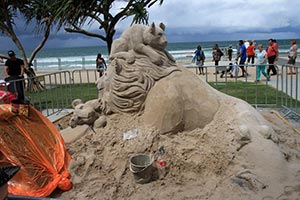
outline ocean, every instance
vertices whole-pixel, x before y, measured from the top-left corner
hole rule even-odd
[[[74,47],[70,48],[48,49],[42,49],[36,56],[35,60],[35,65],[37,69],[50,70],[65,69],[67,70],[83,68],[94,68],[97,54],[101,53],[106,61],[108,61],[108,52],[106,46],[94,46],[90,47]],[[207,59],[212,57],[212,49],[214,44],[218,44],[221,49],[225,53],[227,48],[232,45],[235,54],[238,47],[238,41],[203,41],[201,42],[175,43],[168,43],[167,49],[173,56],[177,60],[187,59],[191,59],[197,46],[201,45]],[[285,53],[289,50],[290,46],[290,40],[289,39],[285,40],[277,40],[279,48],[279,53]],[[268,45],[268,40],[257,40],[255,44],[263,44],[265,49]],[[31,54],[30,50],[26,51],[27,55]]]

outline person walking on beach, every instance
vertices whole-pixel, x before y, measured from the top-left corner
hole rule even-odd
[[[247,61],[249,64],[251,59],[251,64],[254,64],[255,52],[255,46],[254,46],[252,41],[250,41],[249,45],[246,50],[247,50],[247,54],[248,58]]]
[[[228,60],[231,61],[232,59],[232,54],[233,52],[232,45],[230,45],[227,51],[228,56]]]
[[[222,56],[224,55],[222,51],[220,49],[218,45],[219,44],[215,44],[213,48],[212,57],[213,55],[213,61],[215,62],[215,66],[218,66],[219,65],[219,61],[220,61]],[[216,72],[213,74],[217,74],[219,73],[216,67]]]
[[[291,41],[290,39],[291,46],[289,50],[288,57],[289,59],[287,64],[292,65],[293,65],[293,67],[293,68],[290,66],[289,68],[290,72],[287,74],[296,74],[296,69],[295,65],[297,56],[297,50],[298,48],[296,44],[296,40],[292,39]],[[293,73],[293,69],[294,68],[294,71]]]
[[[106,63],[104,59],[105,58],[103,58],[101,53],[98,53],[96,60],[96,68],[98,73],[99,71],[99,77],[101,77],[106,69],[107,68]]]
[[[245,66],[244,65],[247,57],[246,48],[244,44],[244,41],[243,40],[239,40],[238,45],[239,43],[239,49],[238,53],[239,52],[237,57],[236,60],[237,62],[239,59],[239,67],[241,68],[242,72],[241,78],[242,77],[246,76],[245,75],[247,76],[248,74],[245,69]]]
[[[11,82],[11,83],[8,88],[9,91],[17,94],[17,99],[22,101],[25,99],[24,92],[24,86],[25,88],[24,81],[24,61],[16,57],[16,55],[14,51],[10,50],[8,53],[9,58],[5,63],[4,74],[5,72],[5,81],[7,82]]]
[[[200,45],[198,45],[197,48],[198,49],[194,52],[195,54],[192,61],[194,63],[196,60],[196,64],[198,67],[200,76],[202,73],[204,76],[204,69],[203,64],[204,66],[205,56],[204,51],[202,51],[202,49]]]
[[[257,60],[256,77],[256,82],[259,82],[260,80],[261,72],[266,78],[268,82],[270,79],[270,77],[266,72],[267,58],[268,60],[267,52],[263,49],[263,45],[261,44],[259,44],[258,47]]]
[[[278,46],[276,42],[277,41],[273,39],[269,39],[268,41],[269,43],[269,47],[267,49],[267,53],[269,66],[267,70],[267,74],[270,75],[270,71],[272,70],[272,72],[271,76],[273,75],[277,75],[277,72],[275,66],[276,63],[278,58]]]

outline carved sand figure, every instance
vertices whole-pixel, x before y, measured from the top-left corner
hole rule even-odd
[[[119,39],[114,40],[111,51],[110,56],[110,60],[113,60],[115,58],[121,58],[126,59],[128,63],[132,63],[135,61],[135,57],[137,57],[140,55],[146,55],[151,62],[157,65],[162,65],[164,56],[163,57],[159,54],[166,54],[168,61],[175,62],[175,60],[165,49],[167,45],[167,41],[164,33],[165,25],[161,22],[157,28],[153,22],[150,27],[143,25],[139,24],[135,24],[123,32]]]
[[[106,124],[106,120],[105,116],[99,114],[101,113],[100,106],[100,100],[98,99],[91,100],[85,103],[84,103],[79,99],[75,99],[72,103],[72,108],[73,106],[74,110],[72,117],[70,118],[69,125],[73,128],[77,126],[77,125],[81,125],[86,124],[90,126],[94,126],[96,128],[100,128],[105,126]]]
[[[76,179],[73,190],[64,193],[60,196],[65,199],[110,199],[228,199],[232,200],[247,199],[273,199],[291,196],[299,196],[300,174],[299,163],[300,137],[289,138],[285,136],[278,126],[275,130],[254,108],[244,101],[231,97],[217,91],[188,70],[176,64],[163,49],[155,49],[152,44],[158,42],[151,32],[149,41],[143,32],[152,28],[141,26],[138,35],[143,38],[132,41],[128,39],[129,44],[117,40],[125,47],[118,52],[115,51],[107,71],[98,81],[99,99],[88,102],[84,104],[78,100],[74,101],[75,109],[71,124],[74,126],[85,123],[91,125],[103,116],[107,117],[107,124],[95,127],[95,132],[90,131],[80,138],[67,145],[71,152],[74,159],[71,170],[71,175]],[[162,146],[166,149],[165,159],[167,164],[167,175],[161,180],[156,180],[144,185],[138,185],[134,180],[128,166],[128,161],[131,156],[138,153],[149,153],[156,155],[157,149]],[[138,130],[137,136],[129,140],[123,140],[123,133],[134,129]],[[132,34],[133,28],[129,28],[122,37]]]

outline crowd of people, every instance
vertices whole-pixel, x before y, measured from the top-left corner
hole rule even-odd
[[[231,77],[237,77],[240,68],[242,74],[238,77],[244,77],[249,75],[246,69],[246,65],[249,66],[256,66],[256,82],[260,81],[261,74],[263,74],[267,81],[269,81],[270,77],[278,74],[276,67],[277,62],[279,54],[279,50],[277,42],[275,39],[268,39],[268,46],[264,49],[263,45],[261,44],[256,45],[255,41],[241,40],[238,41],[237,54],[233,61],[233,49],[231,44],[227,50],[226,48],[226,54],[230,62],[226,72],[228,72]],[[293,39],[289,41],[291,45],[288,52],[288,56],[289,74],[296,74],[296,67],[295,67],[297,55],[297,48],[296,40]],[[199,68],[200,74],[204,74],[203,68],[205,57],[204,52],[199,45],[194,53],[194,56],[192,62],[196,62],[196,64]],[[218,66],[221,59],[224,54],[217,44],[215,44],[212,50],[212,59],[214,62],[215,66]],[[223,78],[225,73],[225,71],[222,71],[220,77]],[[218,74],[217,68],[214,74]]]

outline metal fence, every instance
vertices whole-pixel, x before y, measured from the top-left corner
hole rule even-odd
[[[247,71],[252,70],[252,76],[238,77],[231,78],[226,70],[228,66],[204,66],[206,74],[204,78],[211,86],[227,94],[243,99],[256,108],[264,107],[267,108],[282,108],[286,110],[285,115],[295,115],[300,117],[300,85],[299,74],[300,70],[298,66],[295,68],[297,74],[289,74],[289,70],[294,66],[284,65],[277,67],[278,74],[272,77],[270,81],[264,80],[259,82],[255,82],[256,73],[254,76],[253,72],[258,67],[255,65],[244,65]],[[95,69],[86,69],[84,70],[61,71],[24,79],[25,85],[25,95],[30,101],[33,106],[48,116],[64,111],[66,109],[71,108],[72,101],[78,98],[84,101],[97,98],[98,94],[95,83],[99,75]],[[26,90],[30,84],[34,84],[37,80],[41,84],[42,89],[32,92]],[[224,77],[220,79],[220,74],[211,75],[214,71],[224,72]],[[195,69],[197,74],[197,66],[189,66]],[[16,85],[12,80],[9,84]],[[210,72],[210,76],[208,76],[208,72]]]
[[[9,81],[5,84],[7,85],[6,89],[11,88],[10,90],[17,91],[18,83],[22,81],[24,83],[22,88],[25,92],[25,98],[29,100],[32,105],[46,116],[50,116],[66,110],[67,109],[72,108],[72,101],[75,99],[81,99],[84,101],[97,98],[98,94],[97,89],[95,83],[99,75],[96,70],[91,70],[87,69],[85,70],[63,71],[55,72],[28,78],[20,79],[16,81]]]
[[[247,72],[252,71],[251,76],[239,77],[235,77],[231,78],[230,73],[227,71],[229,66],[225,65],[215,66],[216,65],[207,66],[203,66],[205,73],[204,79],[213,87],[227,94],[243,99],[256,108],[283,108],[286,116],[291,115],[295,116],[299,118],[300,116],[300,82],[299,78],[300,74],[300,67],[298,66],[287,65],[275,66],[277,73],[275,76],[271,76],[271,80],[269,81],[265,78],[258,82],[256,81],[257,69],[257,65],[253,65],[245,64],[244,66]],[[191,68],[195,69],[197,75],[198,73],[198,67],[194,65],[187,65],[187,68]],[[297,73],[290,73],[291,70],[295,71]],[[224,74],[221,79],[222,70]],[[207,75],[213,73],[213,76]],[[265,66],[267,69],[268,65]]]

